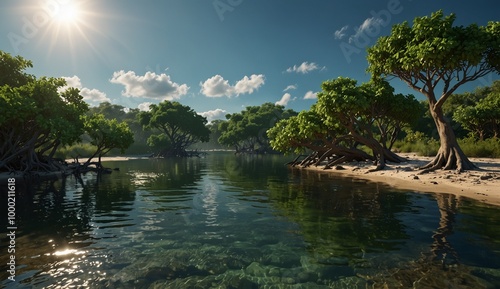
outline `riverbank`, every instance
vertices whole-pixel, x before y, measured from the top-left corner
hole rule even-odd
[[[326,172],[340,176],[359,178],[374,182],[379,182],[384,183],[396,188],[416,191],[420,192],[447,193],[470,198],[489,204],[500,206],[500,159],[482,158],[470,158],[470,160],[480,168],[480,170],[470,171],[459,174],[453,171],[444,171],[440,170],[419,176],[417,168],[426,164],[433,159],[430,157],[423,157],[412,154],[399,154],[409,160],[405,163],[397,164],[389,163],[384,170],[372,172],[367,171],[374,168],[370,163],[365,163],[351,162],[325,171],[322,167],[310,167],[305,169],[308,170]]]
[[[17,182],[26,183],[48,180],[56,180],[72,174],[75,172],[74,161],[73,159],[66,159],[68,166],[61,170],[50,172],[45,171],[23,172],[0,172],[0,185],[6,185],[9,179],[16,179]],[[112,157],[102,157],[101,161],[105,162],[108,161],[127,161],[133,159],[147,159],[150,157],[140,156],[116,156]],[[88,159],[82,159],[79,164],[81,164]],[[91,160],[97,162],[99,158],[95,158]]]

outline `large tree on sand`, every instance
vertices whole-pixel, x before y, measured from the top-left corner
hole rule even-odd
[[[442,168],[462,171],[476,168],[474,164],[468,160],[458,144],[453,130],[449,122],[444,116],[442,108],[443,104],[461,85],[478,79],[490,73],[498,73],[500,69],[500,22],[489,22],[485,27],[474,24],[467,26],[453,26],[455,15],[444,16],[442,11],[437,11],[429,17],[416,17],[411,27],[407,21],[393,26],[390,35],[378,39],[375,45],[368,49],[369,70],[374,77],[396,77],[401,79],[410,87],[422,93],[428,100],[430,113],[435,122],[440,139],[440,148],[434,160],[422,168],[426,172]]]

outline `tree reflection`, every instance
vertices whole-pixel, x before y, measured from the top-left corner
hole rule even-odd
[[[138,188],[152,190],[168,188],[180,188],[195,185],[201,178],[201,171],[206,168],[206,164],[202,159],[196,158],[171,158],[167,159],[157,159],[135,160],[133,161],[133,165],[128,173],[131,178],[132,183]]]
[[[433,235],[433,244],[431,245],[432,259],[441,261],[444,266],[447,262],[452,264],[458,263],[459,257],[456,251],[448,240],[448,236],[453,235],[453,227],[459,204],[459,202],[456,196],[447,194],[437,194],[436,200],[440,215],[439,222],[439,226]]]
[[[301,225],[302,231],[311,251],[321,254],[354,258],[359,258],[367,253],[397,250],[409,237],[405,231],[405,226],[397,215],[403,211],[411,203],[406,194],[390,194],[383,191],[377,186],[373,185],[369,186],[362,182],[357,183],[348,179],[334,178],[329,175],[301,170],[293,170],[294,177],[286,187],[270,183],[270,192],[273,206],[277,208],[280,213]]]
[[[73,259],[75,263],[86,254],[94,242],[94,230],[93,219],[98,215],[117,210],[126,211],[127,205],[135,201],[135,193],[131,189],[130,181],[126,178],[103,176],[88,172],[79,179],[72,176],[66,178],[40,182],[36,184],[17,183],[16,212],[17,231],[16,238],[16,258],[19,268],[17,275],[26,273],[33,278],[48,278],[41,275],[37,277],[36,272],[51,272],[53,266],[58,267],[60,272],[70,272],[64,269],[64,260]],[[0,251],[0,259],[7,260],[5,242],[3,242]],[[6,279],[5,272],[0,272],[0,278]]]

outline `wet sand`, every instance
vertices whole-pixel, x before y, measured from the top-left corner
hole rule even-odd
[[[412,154],[400,154],[401,156],[406,157],[409,161],[398,164],[389,163],[384,170],[372,172],[367,172],[375,167],[370,163],[356,162],[348,163],[325,171],[322,166],[305,168],[308,170],[315,170],[323,172],[327,172],[341,176],[361,178],[369,181],[385,183],[396,188],[405,189],[422,192],[447,193],[470,198],[478,200],[485,203],[500,206],[500,159],[482,158],[470,158],[470,160],[480,168],[479,170],[467,171],[459,174],[454,171],[446,171],[440,170],[419,176],[417,168],[426,164],[433,159],[430,157],[423,157]]]

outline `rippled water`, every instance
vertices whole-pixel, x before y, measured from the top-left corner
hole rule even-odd
[[[5,269],[0,274],[3,288],[500,288],[500,208],[445,194],[437,195],[398,191],[387,187],[358,180],[336,178],[326,174],[287,169],[283,164],[289,159],[275,156],[257,157],[239,157],[226,153],[213,153],[202,159],[154,160],[134,160],[123,162],[107,162],[106,166],[121,169],[109,175],[99,176],[89,173],[80,180],[69,178],[64,182],[58,181],[27,189],[17,201],[18,218],[16,283],[8,281]],[[8,260],[6,238],[2,237],[0,260]]]

